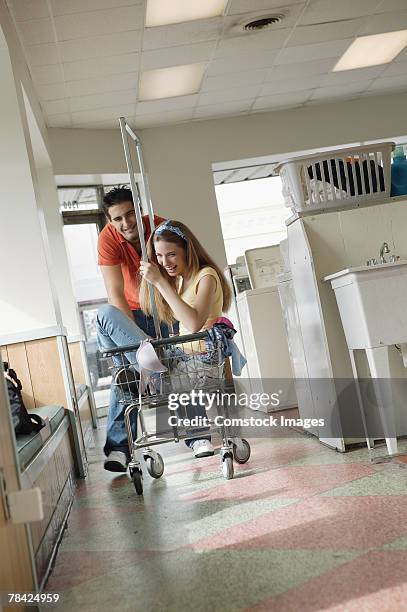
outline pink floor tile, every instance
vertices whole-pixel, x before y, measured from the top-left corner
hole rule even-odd
[[[366,549],[381,546],[407,533],[407,506],[405,496],[369,496],[351,497],[328,498],[316,497],[279,509],[248,522],[243,523],[195,543],[191,548],[198,549],[217,549],[227,547],[239,549]]]
[[[303,497],[317,494],[359,478],[365,477],[375,473],[373,469],[365,465],[356,463],[352,464],[335,465],[334,470],[331,465],[311,466],[285,467],[268,470],[259,474],[245,476],[223,483],[208,490],[197,492],[184,496],[185,500],[250,500],[276,497],[293,498]]]
[[[283,610],[287,612],[314,612],[322,610],[326,612],[404,612],[407,608],[407,551],[373,551],[306,582],[276,597],[267,599],[250,609],[250,612],[267,612]]]

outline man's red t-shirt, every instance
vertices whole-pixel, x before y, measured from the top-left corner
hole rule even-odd
[[[139,270],[141,258],[132,244],[128,241],[108,222],[99,235],[98,242],[98,265],[103,266],[108,266],[121,265],[124,282],[124,295],[128,303],[131,310],[135,310],[140,309],[139,298],[139,291],[140,281]],[[145,231],[144,235],[146,242],[151,234],[149,218],[146,214],[143,219]],[[155,215],[154,220],[156,226],[163,222],[164,219]]]

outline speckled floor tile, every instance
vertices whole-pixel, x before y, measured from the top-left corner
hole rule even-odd
[[[164,610],[172,612],[191,609],[201,612],[212,610],[230,612],[247,608],[266,598],[277,595],[311,578],[349,561],[356,553],[328,551],[313,552],[301,551],[222,551],[199,553],[191,551],[180,551],[158,556],[135,565],[129,564],[108,572],[99,577],[92,577],[73,588],[64,590],[63,610],[144,610],[149,612]]]
[[[332,612],[405,612],[407,599],[407,552],[395,552],[373,551],[356,559],[340,565],[323,574],[287,591],[279,596],[270,598],[251,608],[249,612],[266,612],[273,611],[298,612],[314,612],[321,610]]]
[[[407,474],[401,470],[398,470],[397,473],[387,471],[377,472],[367,477],[358,479],[339,487],[336,487],[331,490],[321,494],[323,496],[347,496],[376,495],[380,496],[393,495],[407,495]]]
[[[323,609],[338,612],[360,612],[399,612],[399,602],[406,599],[402,569],[407,553],[407,495],[403,470],[390,463],[372,463],[371,459],[386,453],[381,446],[371,454],[362,448],[343,455],[322,446],[313,437],[300,435],[252,440],[252,455],[247,465],[235,466],[235,479],[228,481],[221,476],[219,457],[195,460],[183,443],[165,445],[159,449],[165,460],[165,474],[157,481],[145,473],[143,497],[137,496],[128,475],[116,475],[103,471],[103,431],[99,430],[90,453],[89,477],[80,483],[68,524],[46,591],[62,591],[64,599],[58,608],[65,611],[102,612],[106,611],[183,612],[192,608],[194,612],[234,612],[249,610],[318,612]],[[376,580],[380,590],[374,591],[374,580],[368,577],[378,575],[382,562],[390,567]],[[356,588],[353,583],[355,576],[362,588]]]
[[[339,497],[325,498],[316,496],[245,523],[226,530],[214,537],[205,538],[194,545],[194,549],[213,549],[229,547],[236,549],[335,549],[339,550],[368,549],[381,546],[407,533],[407,506],[405,496]]]
[[[295,467],[287,466],[248,476],[243,479],[236,479],[224,482],[217,486],[203,492],[199,492],[183,497],[187,500],[198,499],[216,500],[227,499],[241,500],[246,499],[263,499],[270,496],[295,498],[308,496],[317,494],[354,479],[373,474],[374,470],[369,466],[360,464],[337,465],[334,470],[329,466],[307,466]]]

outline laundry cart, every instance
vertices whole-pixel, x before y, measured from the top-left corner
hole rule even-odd
[[[104,352],[105,356],[112,358],[115,362],[113,380],[120,402],[125,405],[125,421],[131,458],[129,471],[138,495],[143,493],[142,473],[139,450],[151,477],[160,478],[164,472],[164,462],[161,455],[152,448],[157,445],[202,437],[215,433],[220,433],[222,440],[220,455],[221,472],[226,479],[232,479],[234,474],[233,460],[243,465],[250,458],[250,446],[247,440],[234,436],[230,425],[233,407],[223,401],[222,392],[225,388],[224,363],[220,344],[212,342],[205,331],[194,334],[149,341]],[[146,428],[145,412],[149,410],[155,410],[155,429],[152,433]],[[207,412],[209,404],[215,409],[215,415]]]
[[[149,474],[154,478],[160,478],[164,472],[164,462],[161,455],[152,448],[165,443],[204,437],[218,430],[222,438],[222,446],[220,451],[221,471],[226,479],[234,478],[233,460],[239,463],[246,463],[250,456],[250,444],[245,440],[233,435],[230,428],[229,405],[222,402],[222,391],[224,387],[224,355],[222,351],[222,341],[216,333],[211,334],[207,331],[181,336],[161,338],[160,324],[155,303],[153,287],[149,284],[150,305],[153,315],[156,339],[148,339],[136,345],[118,347],[103,352],[104,356],[113,359],[113,383],[119,399],[124,407],[124,416],[131,459],[128,466],[137,494],[143,494],[143,477],[140,459],[140,454],[146,463]],[[129,140],[135,145],[141,176],[141,186],[146,196],[147,208],[151,228],[155,227],[152,204],[144,167],[140,140],[127,123],[125,118],[120,118],[120,126],[125,156],[134,203],[140,203],[141,199],[135,179]],[[148,261],[140,206],[134,205],[143,261]],[[149,409],[154,409],[156,414],[154,432],[148,432],[144,412]],[[209,401],[216,411],[216,416],[207,414],[207,405]]]

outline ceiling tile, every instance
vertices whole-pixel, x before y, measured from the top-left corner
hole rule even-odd
[[[316,89],[313,93],[311,98],[312,100],[337,99],[348,97],[352,96],[367,90],[369,86],[372,82],[371,80],[366,80],[355,83],[344,85],[332,87],[325,87]]]
[[[199,20],[159,27],[146,28],[144,32],[143,45],[143,50],[151,50],[173,46],[190,44],[213,40],[215,40],[221,35],[223,26],[222,18],[216,17],[217,18]]]
[[[302,77],[298,77],[294,79],[276,80],[272,80],[262,86],[259,95],[264,96],[288,92],[303,91],[319,87],[323,77],[323,75],[312,75],[314,76]]]
[[[388,77],[399,76],[403,76],[401,75],[407,76],[407,61],[394,62],[392,63],[387,67],[386,67],[380,76],[385,78]],[[382,68],[383,70],[383,65]]]
[[[388,12],[392,11],[401,10],[406,8],[406,0],[382,0],[376,8],[375,7],[374,13]]]
[[[378,4],[378,0],[311,0],[300,22],[301,25],[306,24],[316,24],[324,22],[329,22],[343,19],[347,20],[358,17],[370,15]]]
[[[407,29],[407,10],[403,11],[398,11],[376,15],[372,16],[367,22],[360,32],[359,35],[369,35],[400,30]]]
[[[64,76],[61,65],[57,64],[58,65],[40,66],[31,68],[31,72],[34,82],[38,84],[42,84],[61,83],[64,81]]]
[[[199,106],[214,104],[221,104],[225,102],[231,102],[239,100],[243,100],[257,97],[261,87],[259,83],[258,85],[244,86],[217,91],[200,94],[199,101]]]
[[[146,70],[179,65],[199,63],[208,61],[212,56],[215,46],[215,41],[201,43],[190,45],[186,45],[170,47],[165,49],[161,49],[143,52],[141,60],[141,69]]]
[[[205,118],[214,118],[226,115],[230,116],[241,113],[248,113],[253,102],[253,98],[241,100],[231,102],[227,102],[222,104],[206,105],[196,107],[194,114],[194,119]]]
[[[266,12],[280,8],[284,8],[299,3],[304,4],[304,2],[300,0],[232,0],[231,5],[227,13],[228,15],[232,15],[251,12],[265,11]]]
[[[21,33],[22,38],[25,45],[40,44],[49,43],[55,41],[52,25],[50,19],[43,19],[41,20],[33,20],[21,22],[18,23],[18,28]]]
[[[333,87],[358,81],[372,80],[380,75],[383,72],[384,66],[375,66],[373,67],[336,72],[332,72],[324,77],[321,82],[321,87]]]
[[[91,78],[73,81],[69,81],[66,83],[66,87],[69,97],[75,97],[93,94],[102,94],[106,92],[126,90],[132,89],[136,90],[138,82],[138,71],[125,74],[116,74],[110,75],[108,79],[104,77]]]
[[[407,90],[407,75],[403,75],[399,76],[396,76],[384,78],[378,78],[370,85],[369,90],[373,91],[380,90]]]
[[[15,17],[16,21],[24,21],[34,19],[48,19],[50,17],[46,0],[11,0],[6,3],[12,8],[12,13]]]
[[[231,59],[216,59],[211,62],[206,72],[206,76],[214,76],[236,72],[260,69],[263,68],[269,68],[272,66],[277,54],[277,51],[270,51],[260,55]]]
[[[276,60],[276,65],[294,62],[308,61],[320,59],[325,59],[339,57],[348,48],[352,41],[351,39],[339,40],[301,46],[289,47],[281,50]]]
[[[110,117],[112,118],[101,121],[90,121],[92,120],[80,121],[76,120],[73,126],[76,129],[93,129],[97,130],[106,129],[119,129],[119,117]],[[126,118],[129,124],[129,125],[133,125],[135,119],[131,116],[127,116]]]
[[[65,113],[64,114],[71,112],[70,111],[68,102],[65,98],[60,100],[44,101],[41,102],[41,106],[45,112],[47,116],[52,115]]]
[[[27,55],[29,62],[31,66],[42,66],[55,64],[59,63],[59,57],[56,43],[49,43],[47,44],[41,44],[27,47]]]
[[[284,19],[280,22],[273,24],[272,28],[270,28],[270,31],[275,31],[279,29],[286,29],[295,25],[298,20],[305,5],[305,2],[295,4],[292,3],[283,7],[276,7],[272,12],[280,13],[285,15]],[[224,31],[226,35],[230,35],[234,32],[238,30],[241,23],[245,23],[253,18],[260,17],[259,13],[251,10],[249,14],[245,16],[244,14],[236,15],[231,15],[224,18]]]
[[[142,128],[151,127],[168,124],[173,124],[185,121],[191,121],[193,114],[193,108],[182,110],[158,113],[141,115],[141,116],[136,115],[135,122],[136,128]]]
[[[145,114],[152,114],[162,112],[166,112],[178,110],[183,110],[189,108],[193,108],[196,104],[200,94],[194,94],[192,95],[180,96],[171,98],[141,102],[137,102],[136,112],[137,116],[141,116]]]
[[[359,30],[365,25],[367,18],[359,18],[357,19],[349,20],[332,23],[324,23],[316,25],[303,25],[295,28],[287,43],[287,46],[297,46],[350,38],[356,36]]]
[[[135,112],[135,104],[124,105],[108,108],[103,108],[92,110],[81,111],[72,113],[72,120],[74,125],[77,123],[101,121],[115,120],[122,116],[134,116]]]
[[[236,87],[244,85],[263,83],[270,71],[269,69],[262,69],[251,71],[239,72],[212,77],[205,78],[201,87],[201,92],[207,92]]]
[[[232,58],[240,56],[244,56],[249,53],[252,54],[261,54],[264,50],[275,49],[280,49],[291,31],[291,29],[281,29],[273,31],[271,30],[255,34],[250,34],[239,36],[235,36],[231,38],[226,38],[220,41],[216,50],[216,58]]]
[[[139,60],[139,54],[133,53],[120,55],[103,58],[95,58],[86,60],[64,63],[63,66],[66,78],[69,81],[91,77],[101,76],[113,74],[117,74],[137,71]]]
[[[141,5],[144,0],[51,0],[52,11],[55,16],[82,12],[93,11],[132,5]]]
[[[62,61],[65,62],[102,57],[127,53],[137,52],[140,46],[142,31],[138,30],[133,30],[101,36],[94,36],[85,38],[66,41],[59,43],[59,47]]]
[[[275,66],[272,69],[269,76],[269,80],[275,80],[273,79],[281,80],[290,78],[294,79],[298,77],[302,77],[321,74],[325,74],[331,72],[336,62],[336,58],[332,58],[330,59],[312,61],[308,61],[286,64]]]
[[[311,90],[300,92],[294,92],[290,94],[278,94],[271,96],[258,97],[252,107],[252,110],[274,108],[290,107],[302,104],[307,101],[311,94]]]
[[[127,6],[114,9],[72,14],[55,17],[54,21],[59,41],[81,38],[131,30],[139,30],[143,28],[144,18],[143,6]]]
[[[36,90],[38,94],[40,100],[52,100],[61,99],[66,97],[66,92],[65,87],[63,83],[56,83],[58,84],[37,85]]]
[[[105,92],[102,97],[100,94],[94,94],[70,98],[69,102],[70,110],[73,112],[96,109],[100,108],[117,107],[119,103],[122,104],[128,105],[136,102],[136,89],[133,89],[124,91]]]
[[[70,128],[72,125],[71,115],[67,113],[60,113],[62,114],[51,115],[47,115],[46,120],[46,125],[49,127]]]

